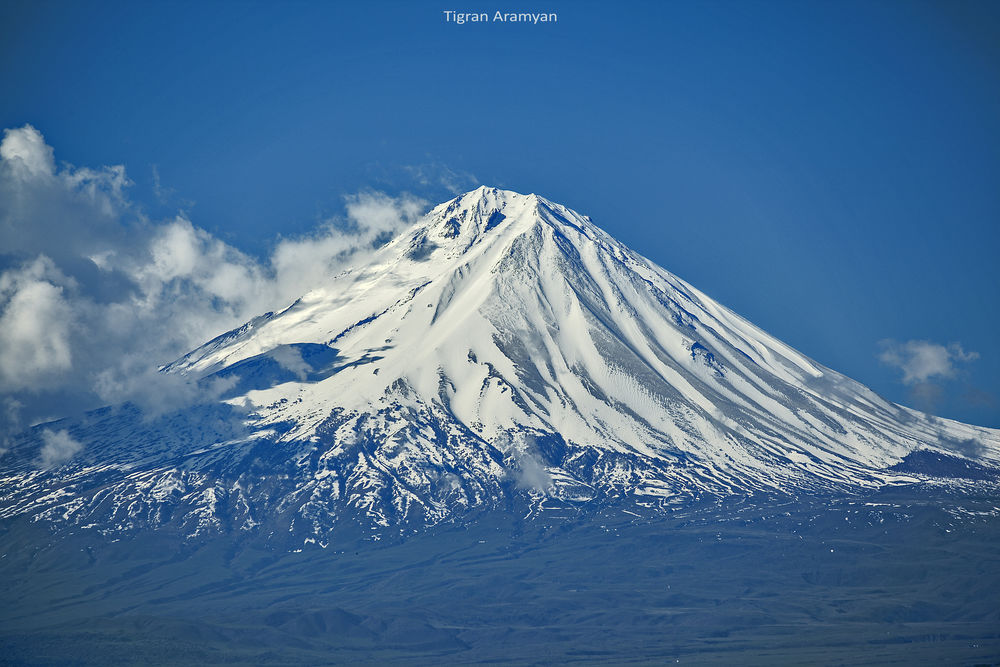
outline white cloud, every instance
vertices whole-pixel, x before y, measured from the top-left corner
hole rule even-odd
[[[518,486],[523,489],[547,495],[551,493],[554,485],[551,476],[538,456],[533,437],[523,433],[504,433],[492,444],[502,451],[512,456],[516,465],[512,469],[513,476]]]
[[[297,348],[286,345],[282,345],[270,351],[269,355],[281,368],[294,374],[301,381],[305,381],[309,372],[313,369],[305,361]]]
[[[45,144],[43,136],[32,125],[26,125],[21,128],[4,130],[4,140],[0,144],[0,158],[11,167],[20,178],[35,178],[52,176],[54,172],[54,153],[52,148]]]
[[[415,222],[429,205],[425,200],[405,194],[394,198],[378,192],[365,192],[348,197],[346,201],[346,220],[328,220],[313,234],[297,239],[282,239],[275,248],[270,259],[270,267],[273,277],[270,300],[275,303],[294,300],[329,276],[342,269],[349,259],[356,261],[365,253],[373,250],[377,241],[395,233]]]
[[[427,207],[427,202],[421,199],[409,196],[394,198],[379,192],[368,192],[347,197],[347,213],[349,218],[358,228],[363,235],[373,238],[384,233],[398,231],[400,222],[409,223],[414,222]]]
[[[34,127],[6,130],[0,148],[0,396],[6,409],[0,412],[0,437],[66,412],[129,400],[153,415],[218,396],[226,388],[202,386],[155,372],[155,368],[261,313],[282,308],[420,216],[428,203],[412,196],[391,197],[375,192],[357,194],[345,200],[346,216],[326,221],[310,236],[279,239],[269,257],[263,260],[251,257],[200,228],[183,215],[161,222],[148,221],[126,195],[130,182],[123,167],[81,168],[56,165],[53,151]]]
[[[552,488],[553,482],[551,477],[543,465],[534,455],[527,451],[515,451],[515,455],[518,466],[516,477],[518,485],[523,488],[548,495]]]
[[[978,353],[965,351],[960,343],[954,342],[946,346],[922,340],[913,340],[902,342],[888,339],[880,342],[881,352],[878,357],[883,363],[900,369],[903,374],[902,381],[908,385],[924,383],[934,378],[950,378],[955,376],[958,363],[973,361],[979,357]]]
[[[62,287],[49,281],[48,275],[65,280],[47,257],[41,256],[33,262],[17,270],[6,272],[0,276],[0,386],[16,390],[30,389],[49,385],[59,380],[61,374],[72,367],[70,332],[74,317],[71,306],[64,298]]]
[[[215,378],[206,384],[180,375],[159,373],[149,362],[148,357],[140,353],[130,353],[121,358],[118,363],[98,371],[93,376],[93,391],[103,404],[115,404],[129,402],[140,408],[144,419],[153,419],[186,407],[216,401],[229,389],[236,385],[239,379],[235,374],[226,378]]]
[[[41,433],[43,444],[40,453],[42,468],[50,468],[65,463],[83,449],[83,444],[72,438],[66,430],[54,431],[46,429]]]
[[[64,270],[86,258],[112,247],[128,246],[145,235],[142,218],[132,208],[123,195],[130,184],[121,165],[96,169],[66,167],[56,170],[51,147],[45,144],[41,134],[30,125],[14,130],[6,130],[0,146],[0,260],[4,256],[30,260],[41,254],[48,256]]]

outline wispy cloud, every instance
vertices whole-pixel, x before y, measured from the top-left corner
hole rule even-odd
[[[162,184],[158,166],[154,164],[151,168],[152,182],[153,193],[157,200],[161,204],[166,204],[173,195],[175,191],[171,188],[167,188]]]
[[[528,450],[515,450],[515,456],[518,466],[515,474],[518,485],[522,488],[547,495],[552,491],[553,481],[550,475],[538,457]]]
[[[932,411],[938,407],[945,396],[945,392],[940,383],[956,377],[959,372],[961,365],[979,359],[978,353],[965,350],[960,343],[954,342],[944,345],[924,340],[911,340],[904,342],[887,339],[879,342],[881,350],[878,357],[882,363],[900,370],[902,374],[901,381],[908,386],[911,400],[922,410]]]
[[[453,169],[439,162],[430,162],[416,165],[408,165],[403,167],[404,171],[420,185],[424,187],[442,187],[454,196],[475,188],[479,183],[475,175],[470,172]]]
[[[393,164],[389,165],[377,162],[370,163],[365,166],[367,181],[391,192],[408,191],[415,192],[434,201],[439,201],[474,189],[482,183],[476,175],[468,171],[454,168],[434,159],[430,158],[424,162],[406,165]]]
[[[65,463],[83,449],[83,444],[71,437],[67,430],[53,431],[45,428],[41,434],[43,445],[40,451],[40,463],[43,468],[50,468]]]
[[[284,345],[276,348],[270,351],[269,355],[281,368],[294,374],[299,380],[304,381],[312,369],[308,363],[304,360],[299,350],[295,347]]]
[[[359,193],[345,199],[345,214],[329,219],[304,237],[278,239],[270,256],[260,261],[213,236],[181,213],[162,221],[150,221],[127,196],[131,182],[122,166],[91,168],[57,165],[54,152],[34,126],[5,130],[0,147],[0,403],[0,440],[22,428],[72,411],[129,400],[154,413],[177,408],[215,391],[155,372],[156,367],[264,311],[279,309],[417,219],[427,207],[426,201],[406,194],[394,198],[378,192]],[[157,191],[168,192],[155,173]]]
[[[493,444],[506,454],[510,456],[512,460],[511,472],[515,481],[519,488],[545,495],[551,495],[554,486],[552,478],[548,472],[540,455],[534,439],[531,435],[524,433],[503,433]]]
[[[903,342],[887,339],[879,342],[881,350],[879,358],[883,363],[900,369],[903,373],[902,382],[909,385],[926,382],[935,378],[950,378],[955,376],[959,364],[969,362],[979,358],[978,353],[965,351],[960,343],[954,342],[947,345],[943,345],[923,340],[912,340]]]

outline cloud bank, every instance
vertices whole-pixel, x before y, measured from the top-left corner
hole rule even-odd
[[[416,220],[426,210],[427,202],[408,195],[395,198],[373,191],[347,197],[344,215],[326,221],[306,237],[278,239],[270,256],[262,260],[250,256],[201,229],[183,214],[161,221],[150,221],[127,195],[131,183],[123,166],[88,168],[56,163],[54,151],[33,126],[5,130],[0,147],[0,448],[11,434],[33,424],[102,405],[132,401],[153,415],[216,396],[226,388],[198,388],[186,380],[157,373],[155,368],[261,313],[282,308],[321,281]],[[45,440],[53,463],[65,452],[76,453],[58,433]]]

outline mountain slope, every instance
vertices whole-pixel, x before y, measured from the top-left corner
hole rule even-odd
[[[331,278],[278,314],[270,313],[210,342],[161,370],[227,389],[209,421],[191,411],[163,419],[155,436],[142,420],[118,410],[70,428],[87,445],[83,454],[59,471],[29,471],[24,457],[1,482],[6,496],[0,517],[32,512],[79,524],[96,523],[120,528],[175,523],[190,531],[252,529],[270,520],[307,539],[321,539],[345,517],[380,526],[443,521],[471,508],[556,501],[585,508],[621,499],[659,509],[702,495],[868,488],[916,480],[900,462],[918,450],[977,461],[991,471],[1000,459],[1000,432],[932,418],[886,401],[863,386],[812,361],[611,238],[584,216],[534,195],[481,188],[434,208],[424,219],[372,255],[369,262]],[[193,433],[150,453],[141,445],[181,429]]]

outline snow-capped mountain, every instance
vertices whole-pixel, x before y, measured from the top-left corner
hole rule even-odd
[[[933,418],[889,402],[858,383],[816,363],[610,237],[587,218],[541,197],[483,187],[440,205],[361,265],[328,279],[281,312],[268,313],[208,343],[161,370],[222,391],[220,401],[150,422],[127,408],[103,411],[63,427],[85,447],[68,465],[39,471],[28,455],[38,434],[31,434],[2,462],[0,517],[24,515],[111,531],[172,524],[191,534],[221,530],[283,530],[320,543],[339,522],[359,521],[381,526],[440,522],[474,508],[511,507],[511,502],[557,502],[587,508],[625,500],[654,510],[706,495],[809,492],[915,482],[919,475],[900,462],[919,451],[991,469],[1000,461],[1000,431]]]

